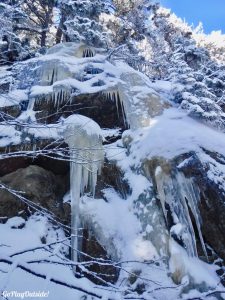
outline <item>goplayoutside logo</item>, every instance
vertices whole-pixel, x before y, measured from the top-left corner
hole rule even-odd
[[[33,298],[48,298],[49,294],[49,291],[26,291],[22,292],[16,291],[3,291],[2,293],[3,299],[20,298],[18,299]]]

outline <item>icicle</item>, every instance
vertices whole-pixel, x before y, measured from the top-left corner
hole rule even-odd
[[[85,58],[89,57],[93,57],[94,55],[94,53],[92,49],[88,48],[87,48],[83,50],[83,57]]]
[[[51,86],[54,82],[54,75],[55,73],[53,68],[52,73],[50,84]],[[49,78],[49,77],[48,76],[48,78]]]
[[[76,262],[78,261],[78,250],[80,249],[80,245],[78,245],[79,241],[80,241],[79,236],[81,234],[79,229],[81,225],[80,220],[79,208],[80,196],[80,187],[82,180],[82,164],[77,163],[76,165],[75,163],[78,158],[75,150],[72,150],[71,154],[70,175],[70,180],[71,188],[70,186],[71,200],[71,236],[72,234],[71,241],[71,259]]]
[[[121,107],[123,119],[124,123],[125,126],[127,124],[130,128],[130,124],[128,122],[128,112],[125,112],[125,108],[123,99],[122,95],[121,97],[119,92],[118,92],[116,100],[117,102],[117,106],[118,108],[118,104],[119,102]]]
[[[108,89],[110,90],[103,91],[103,95],[105,95],[106,99],[110,101],[112,101],[116,98],[117,90],[111,89],[113,90]]]
[[[125,125],[127,124],[127,114],[125,112],[124,104],[123,99],[120,95],[120,90],[117,88],[116,90],[115,88],[113,89],[106,90],[102,92],[104,96],[105,96],[108,101],[111,101],[115,102],[118,116],[119,116],[119,103],[121,108],[123,120]]]
[[[155,174],[156,183],[157,185],[157,189],[158,193],[166,220],[168,220],[168,216],[166,208],[169,207],[173,221],[176,224],[180,223],[183,227],[183,231],[180,237],[181,237],[187,251],[188,255],[193,256],[197,256],[197,252],[195,236],[194,230],[189,213],[185,198],[183,197],[183,193],[182,186],[180,186],[178,181],[176,177],[174,178],[164,172],[161,167],[157,167]]]
[[[55,71],[55,72],[54,76],[55,74],[54,81],[55,82],[57,82],[59,80],[58,76],[58,72],[59,74],[61,71],[61,69],[59,73],[58,71],[58,67],[56,67],[54,71]],[[63,69],[62,70],[63,72]]]
[[[198,232],[202,248],[206,257],[207,257],[208,260],[207,252],[206,250],[204,241],[201,230],[200,213],[198,208],[198,204],[200,200],[199,191],[198,189],[197,191],[197,187],[194,187],[192,180],[188,178],[185,178],[183,174],[182,173],[178,173],[177,175],[177,179],[179,183],[179,184],[182,188],[182,193],[183,201],[187,202],[190,209],[193,215]]]
[[[54,107],[58,108],[59,106],[60,105],[64,103],[65,101],[69,100],[71,93],[71,89],[67,87],[61,86],[58,86],[54,87],[52,95],[52,100],[54,103]]]
[[[56,107],[57,103],[57,92],[55,91],[53,91],[54,103],[54,107]]]
[[[199,192],[195,186],[191,179],[187,178],[180,172],[176,172],[172,177],[164,172],[161,167],[157,167],[155,174],[157,188],[164,214],[166,219],[168,219],[166,208],[166,203],[169,207],[173,218],[174,223],[183,225],[183,234],[179,233],[185,245],[188,255],[193,256],[198,256],[197,252],[195,234],[189,210],[192,212],[197,229],[200,240],[205,255],[207,258],[207,253],[201,231],[200,215],[198,207],[198,203],[200,199]],[[173,225],[172,229],[175,227]]]
[[[60,97],[60,104],[63,104],[64,102],[64,92],[65,91],[61,90]]]
[[[33,97],[34,98],[30,98],[29,101],[28,105],[27,110],[33,110],[35,102],[35,98]]]
[[[73,236],[71,241],[72,249],[72,259],[77,262],[78,256],[77,252],[80,248],[78,235],[80,235],[79,229],[80,225],[80,220],[79,205],[81,196],[88,187],[94,197],[95,192],[95,188],[97,181],[97,175],[100,171],[104,157],[104,154],[102,145],[101,130],[97,123],[86,117],[79,115],[73,115],[68,117],[65,122],[66,128],[64,132],[64,141],[68,144],[71,151],[70,183],[71,187],[71,218],[72,234]]]

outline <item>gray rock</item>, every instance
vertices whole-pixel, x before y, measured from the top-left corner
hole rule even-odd
[[[31,165],[26,168],[22,168],[15,171],[0,178],[0,182],[6,187],[0,190],[0,217],[12,217],[20,215],[26,217],[35,211],[33,207],[32,203],[36,204],[41,207],[43,207],[52,212],[57,216],[62,218],[62,221],[68,220],[69,216],[65,214],[61,200],[67,189],[65,179],[61,176],[54,175],[53,173],[35,165]],[[28,205],[25,201],[22,200],[22,196],[32,202]],[[11,188],[14,191],[10,191]]]

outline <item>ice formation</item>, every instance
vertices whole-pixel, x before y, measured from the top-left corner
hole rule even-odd
[[[58,59],[52,59],[52,60],[44,62],[43,66],[42,67],[41,77],[40,84],[42,86],[48,86],[53,84],[58,81],[65,80],[63,79],[72,77],[72,74],[67,66],[59,61]]]
[[[156,169],[155,175],[158,193],[159,197],[166,220],[168,220],[168,207],[171,214],[172,220],[175,225],[173,225],[170,231],[171,235],[175,235],[183,243],[188,255],[194,257],[198,256],[196,245],[195,233],[190,213],[190,211],[192,215],[197,229],[199,238],[204,252],[207,258],[207,254],[203,238],[201,231],[201,224],[200,215],[198,207],[198,203],[200,199],[199,192],[196,186],[190,178],[186,178],[181,172],[176,172],[174,175],[168,174],[159,166]]]
[[[104,154],[102,144],[101,130],[97,123],[86,117],[77,114],[69,117],[65,120],[64,140],[69,145],[70,151],[70,157],[71,163],[70,168],[70,181],[71,189],[70,187],[71,199],[71,218],[72,238],[71,242],[72,248],[72,258],[74,261],[78,261],[80,245],[80,239],[77,237],[81,234],[79,229],[81,225],[80,220],[80,198],[87,189],[94,195],[95,193],[95,188],[97,181],[97,176],[100,172],[104,157]]]
[[[84,49],[83,50],[83,57],[93,57],[95,55],[94,51],[90,48],[86,48]]]
[[[47,52],[47,54],[53,55],[55,54],[59,55],[70,56],[78,58],[87,57],[92,57],[96,55],[96,49],[88,46],[83,43],[80,43],[69,42],[65,43],[61,43],[54,46],[50,48]],[[98,52],[102,52],[102,50],[98,48]]]
[[[74,92],[74,88],[68,80],[69,79],[76,80],[75,78],[80,76],[82,73],[82,67],[79,66],[82,65],[82,58],[93,58],[96,54],[96,50],[83,44],[71,43],[63,43],[55,46],[49,49],[47,53],[47,59],[39,62],[40,71],[39,74],[40,78],[39,81],[39,85],[31,87],[30,96],[35,99],[31,99],[32,107],[36,101],[42,101],[44,97],[44,99],[48,101],[51,100],[54,102],[55,106],[64,103],[70,99],[73,92]],[[98,50],[101,52],[101,49]]]
[[[102,50],[87,46],[83,44],[69,43],[65,43],[55,46],[48,50],[46,57],[39,61],[40,73],[39,85],[32,88],[30,96],[34,97],[36,102],[44,99],[53,101],[56,107],[61,104],[71,100],[73,94],[80,94],[103,93],[109,101],[114,101],[118,112],[121,109],[124,121],[131,129],[135,129],[149,125],[150,118],[162,113],[163,107],[158,93],[151,88],[151,84],[148,78],[127,65],[121,62],[110,63],[106,58]]]
[[[116,87],[108,89],[103,92],[108,100],[115,101],[118,112],[119,103],[122,110],[124,121],[129,127],[130,129],[134,130],[143,127],[148,126],[151,118],[157,115],[162,113],[163,107],[158,94],[152,89],[150,87],[145,77],[131,68],[125,65],[121,65],[121,70],[123,70],[120,77],[120,81]]]
[[[122,105],[124,109],[127,122],[130,128],[134,130],[143,127],[148,126],[151,118],[157,115],[162,113],[163,107],[160,101],[160,97],[154,90],[150,88],[146,79],[143,75],[137,72],[130,68],[127,68],[127,71],[122,73],[121,78],[122,82],[119,83],[119,94]]]
[[[115,87],[111,89],[107,89],[106,91],[103,91],[103,95],[105,96],[108,101],[112,101],[115,102],[118,116],[119,116],[119,103],[122,111],[123,120],[125,125],[127,122],[127,118],[124,109],[123,99],[120,96],[121,92],[118,87]]]

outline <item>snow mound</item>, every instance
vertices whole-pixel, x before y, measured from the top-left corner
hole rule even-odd
[[[22,228],[25,224],[25,220],[21,217],[15,217],[11,218],[5,223],[11,227],[9,228]]]

